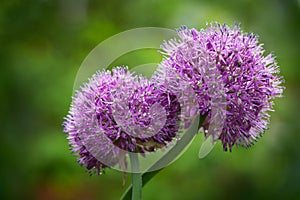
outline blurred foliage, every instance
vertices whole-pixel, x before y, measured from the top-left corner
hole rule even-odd
[[[181,158],[165,169],[144,188],[143,199],[300,199],[300,147],[299,105],[299,82],[300,70],[299,66],[300,4],[298,0],[242,0],[238,1],[206,0],[202,1],[190,0],[183,1],[159,0],[98,1],[84,0],[30,0],[26,1],[16,0],[5,0],[0,3],[0,85],[1,137],[0,199],[118,199],[123,192],[122,183],[123,173],[108,169],[106,175],[90,176],[76,162],[76,158],[70,153],[61,124],[69,108],[74,80],[78,69],[85,57],[98,43],[115,34],[133,28],[150,26],[165,27],[175,29],[182,25],[200,28],[204,27],[206,22],[215,21],[228,23],[241,22],[244,30],[258,34],[268,52],[274,51],[277,56],[286,85],[285,97],[276,101],[276,112],[272,114],[271,127],[257,144],[249,149],[235,148],[232,153],[224,153],[219,144],[210,155],[201,161],[196,156],[203,138],[199,135]],[[120,59],[124,64],[135,65],[146,63],[153,58],[155,62],[162,58],[155,52],[146,51],[142,53],[133,53]],[[127,175],[127,186],[131,176]]]

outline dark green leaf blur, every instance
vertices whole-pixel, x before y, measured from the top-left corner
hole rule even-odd
[[[258,34],[268,53],[274,52],[286,81],[284,97],[275,101],[275,110],[272,114],[270,128],[256,144],[248,149],[234,148],[233,152],[223,152],[220,144],[203,160],[198,159],[198,153],[203,137],[198,135],[182,157],[162,171],[143,188],[144,199],[268,199],[300,199],[300,111],[299,107],[300,91],[299,81],[300,77],[299,55],[300,49],[300,0],[206,0],[202,1],[190,0],[181,1],[163,0],[131,0],[123,1],[111,0],[103,1],[81,0],[5,0],[0,2],[0,131],[0,199],[60,199],[64,200],[83,199],[119,199],[127,187],[122,188],[123,173],[109,169],[104,176],[90,175],[76,161],[76,157],[69,152],[68,142],[61,125],[70,105],[74,80],[81,63],[90,51],[103,40],[118,33],[132,28],[153,26],[175,29],[182,25],[198,28],[204,28],[206,22],[216,21],[232,25],[236,22],[241,22],[243,30]],[[121,59],[124,64],[129,65],[143,64],[151,61],[160,62],[161,56],[155,51],[148,50],[143,52],[129,55]],[[127,174],[126,186],[130,184],[130,175]]]

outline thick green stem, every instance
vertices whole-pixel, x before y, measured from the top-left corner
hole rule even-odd
[[[198,118],[194,121],[193,125],[174,146],[171,150],[167,153],[155,163],[147,170],[141,175],[143,185],[142,186],[146,185],[146,183],[152,179],[156,174],[160,172],[163,168],[158,167],[163,165],[162,164],[165,166],[174,160],[184,149],[190,142],[191,141],[202,125],[206,117],[206,115],[202,116],[200,116],[200,119]],[[123,200],[129,200],[131,199],[132,189],[134,186],[130,185],[126,190],[121,198]],[[196,123],[195,122],[199,122],[198,124]],[[195,131],[195,127],[196,129],[197,131]]]
[[[137,153],[129,153],[131,166],[132,172],[132,200],[141,200],[142,198],[142,175],[140,171],[138,155]]]

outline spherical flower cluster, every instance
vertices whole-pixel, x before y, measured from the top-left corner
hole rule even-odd
[[[126,161],[125,157],[127,152],[143,153],[155,151],[156,148],[161,148],[167,145],[176,135],[179,128],[179,123],[180,105],[176,97],[172,92],[165,90],[163,86],[157,86],[141,76],[135,76],[129,72],[126,67],[117,67],[110,72],[108,71],[98,72],[86,83],[81,88],[81,90],[76,92],[68,115],[65,119],[64,125],[64,132],[67,132],[69,141],[72,151],[79,154],[79,163],[85,166],[88,170],[95,169],[100,173],[104,168],[113,166],[117,164],[122,165],[126,165]]]
[[[216,98],[221,98],[225,99],[225,109],[222,111],[226,117],[222,130],[217,139],[222,141],[224,150],[231,149],[235,145],[249,146],[266,130],[269,120],[269,116],[268,112],[272,111],[273,99],[282,95],[283,88],[281,84],[283,80],[279,75],[279,70],[273,55],[271,54],[264,56],[264,52],[263,45],[259,43],[256,35],[242,32],[239,25],[235,25],[233,28],[215,23],[207,25],[206,29],[201,30],[191,29],[184,27],[178,30],[179,39],[173,39],[166,42],[162,45],[163,53],[165,57],[160,67],[159,71],[173,70],[177,76],[189,83],[195,92],[199,111],[202,115],[206,113],[208,114],[204,127],[206,130],[213,118],[210,114],[212,103]]]

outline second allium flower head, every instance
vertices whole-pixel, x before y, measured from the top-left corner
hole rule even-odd
[[[224,150],[232,149],[233,145],[239,145],[248,146],[254,142],[267,128],[269,121],[269,116],[268,112],[272,111],[273,99],[282,95],[283,87],[280,85],[283,81],[279,74],[279,69],[272,54],[264,56],[264,52],[263,45],[258,42],[258,37],[251,33],[247,34],[240,30],[240,26],[236,25],[232,28],[217,23],[207,24],[206,29],[201,30],[182,28],[177,31],[179,39],[175,39],[165,42],[162,47],[165,58],[161,64],[159,71],[163,72],[173,70],[177,76],[189,83],[193,88],[196,94],[198,103],[198,107],[201,114],[208,113],[204,129],[207,129],[213,116],[210,115],[212,101],[223,96],[226,105],[224,110],[225,120],[221,133],[215,138],[222,141]]]

